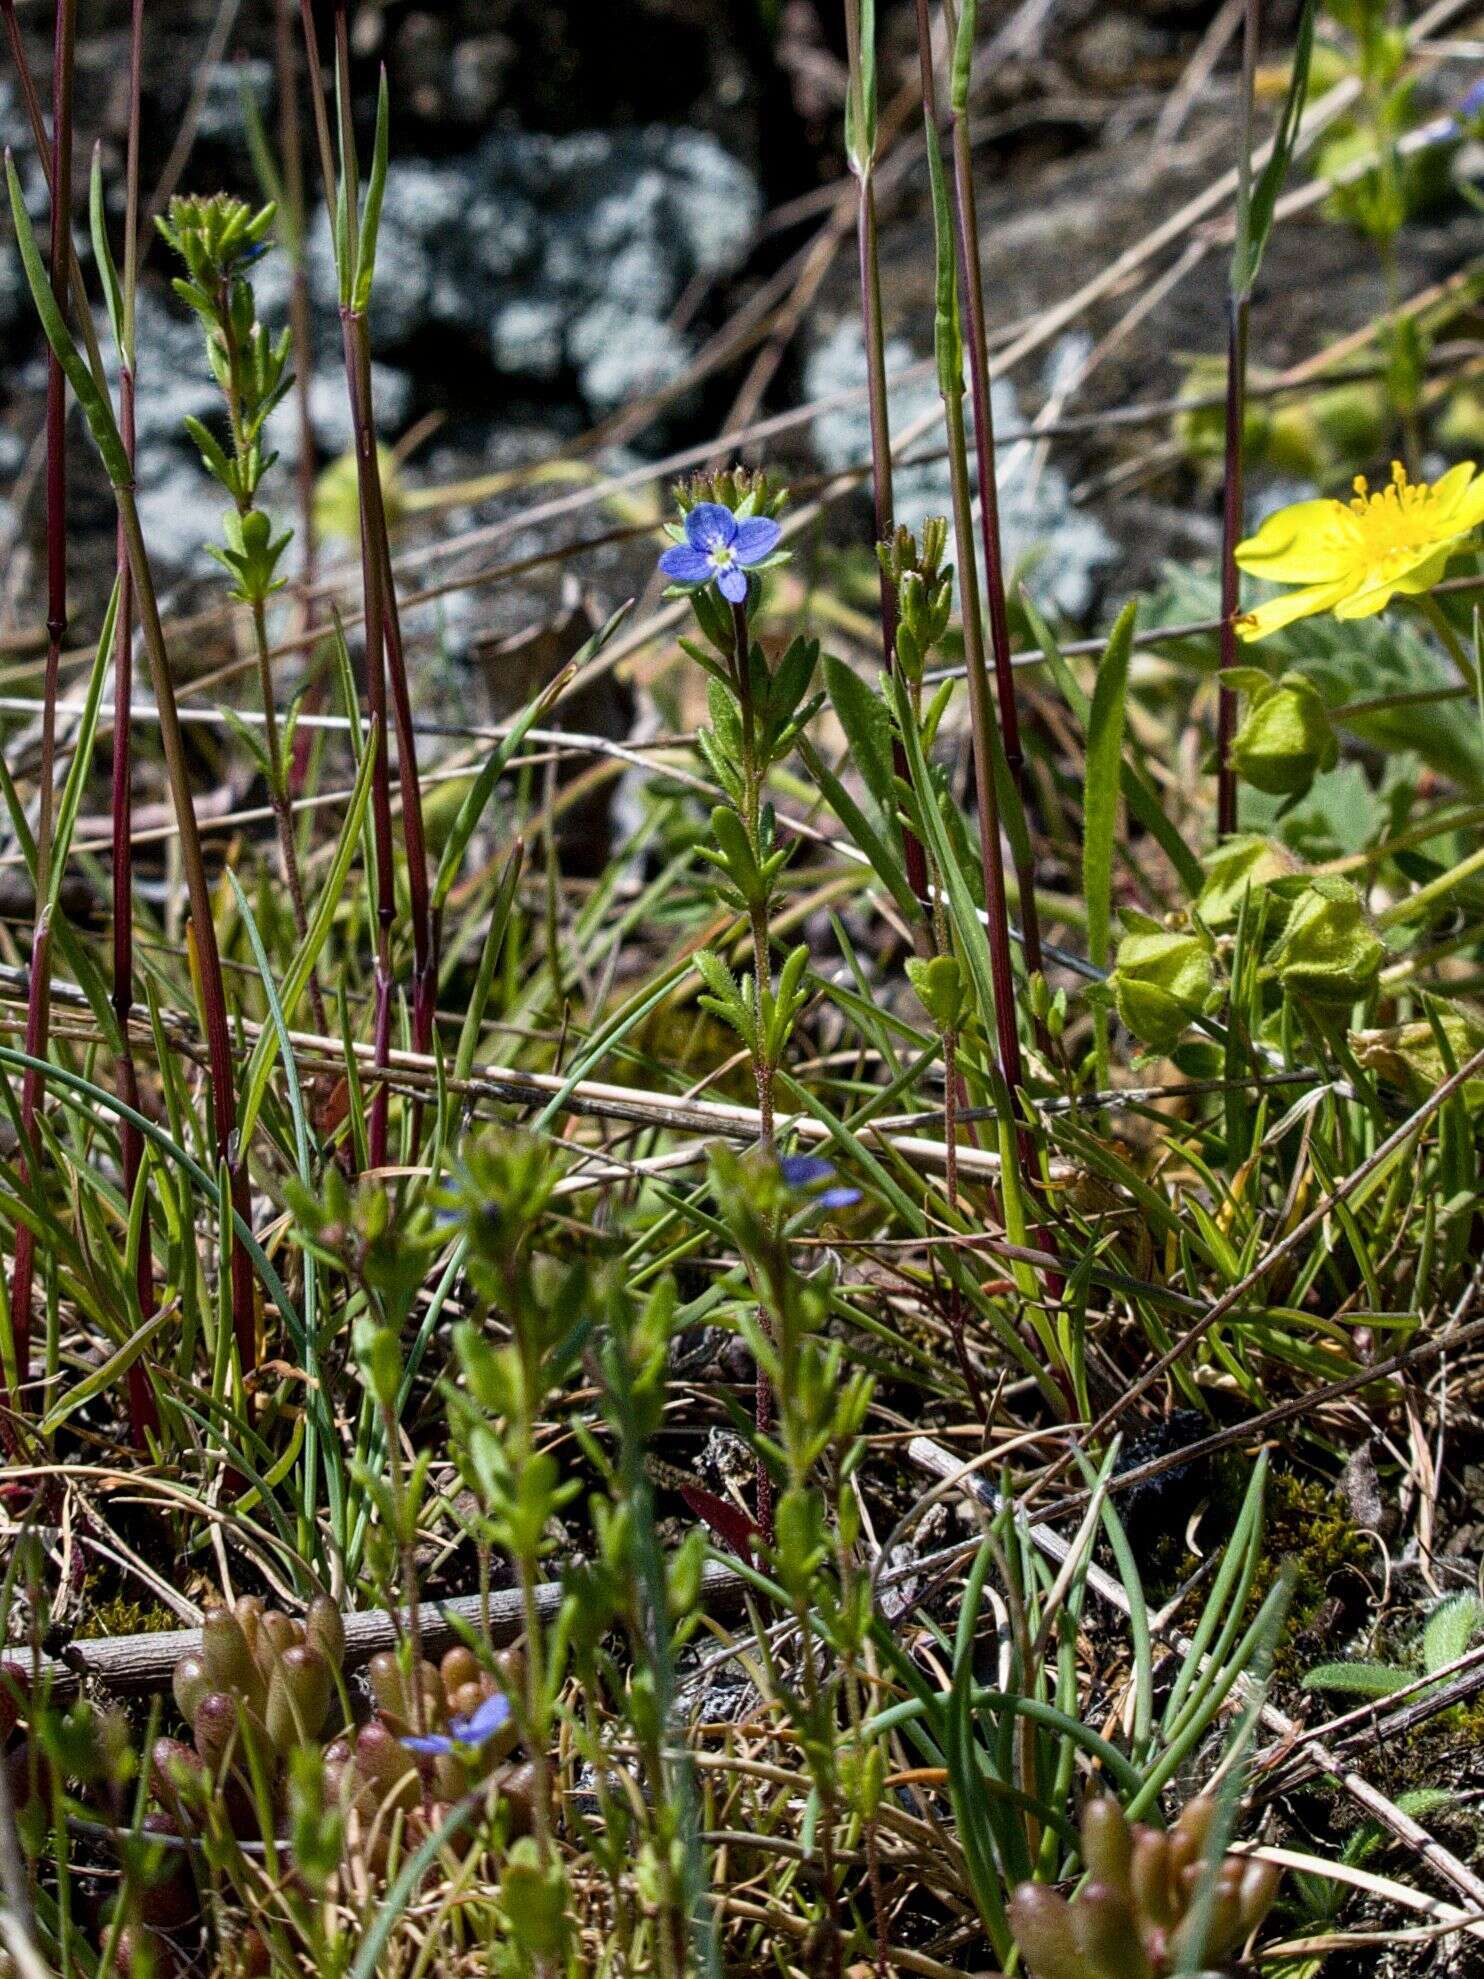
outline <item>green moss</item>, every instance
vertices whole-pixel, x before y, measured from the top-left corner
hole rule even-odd
[[[88,1633],[102,1637],[162,1633],[178,1629],[181,1625],[180,1618],[158,1603],[147,1604],[131,1600],[115,1592],[100,1599],[89,1599],[87,1607]]]

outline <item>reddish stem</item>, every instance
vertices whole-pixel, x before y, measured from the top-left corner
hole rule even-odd
[[[36,846],[36,916],[27,1004],[26,1048],[29,1056],[42,1060],[47,1056],[50,1000],[50,933],[48,903],[50,885],[55,772],[56,710],[61,650],[67,629],[66,382],[59,359],[48,352],[46,422],[47,643],[44,673]],[[56,0],[52,88],[50,276],[53,297],[64,318],[68,312],[72,154],[72,100],[75,0]],[[18,1390],[29,1381],[35,1240],[28,1226],[17,1225],[10,1302]],[[28,1068],[22,1084],[19,1171],[23,1185],[29,1182],[41,1158],[35,1118],[42,1098],[42,1075]]]

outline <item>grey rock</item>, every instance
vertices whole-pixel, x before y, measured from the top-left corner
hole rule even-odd
[[[604,411],[672,379],[684,368],[695,346],[668,322],[680,295],[697,275],[721,276],[740,265],[762,208],[756,181],[712,137],[697,131],[655,128],[563,136],[498,131],[466,159],[394,166],[387,182],[370,322],[373,350],[392,356],[429,330],[452,330],[472,339],[499,374],[548,384],[570,368],[590,411]],[[334,294],[334,273],[327,221],[321,215],[311,242],[311,266],[318,295]]]

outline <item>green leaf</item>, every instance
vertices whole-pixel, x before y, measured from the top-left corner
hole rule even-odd
[[[959,399],[963,392],[963,348],[959,312],[953,223],[938,131],[931,119],[925,118],[936,255],[935,322],[935,348],[939,388],[945,399]]]
[[[63,877],[87,779],[90,774],[103,685],[109,669],[115,633],[121,584],[116,576],[105,614],[69,767],[57,809],[52,848],[52,861],[46,907],[49,919],[56,911],[60,898]]]
[[[632,609],[632,599],[618,609],[512,723],[509,733],[501,740],[464,799],[444,847],[430,902],[435,913],[445,905],[465,852],[503,772],[530,730],[559,698],[575,674],[602,650]]]
[[[1471,1590],[1463,1590],[1446,1598],[1433,1609],[1425,1626],[1422,1642],[1423,1668],[1430,1674],[1456,1661],[1464,1655],[1484,1628],[1484,1605]]]
[[[372,166],[362,218],[356,256],[352,308],[359,314],[369,306],[373,282],[380,221],[388,167],[389,131],[389,96],[386,70],[384,64],[381,71]]]
[[[1414,1679],[1409,1671],[1387,1664],[1357,1660],[1322,1664],[1307,1671],[1302,1678],[1303,1688],[1380,1698],[1404,1687]]]
[[[339,906],[369,800],[376,758],[373,727],[371,743],[364,751],[337,848],[309,926],[283,982],[280,1001],[286,1023],[291,1023]],[[263,1101],[278,1048],[277,1032],[269,1025],[260,1032],[245,1080],[245,1097],[238,1125],[240,1143],[247,1146]]]
[[[131,467],[106,392],[98,386],[72,339],[54,294],[39,250],[12,158],[7,155],[6,170],[11,209],[24,270],[43,331],[82,409],[110,481],[115,488],[130,486],[132,477]]]
[[[954,46],[950,83],[950,104],[955,117],[961,117],[967,111],[977,24],[977,0],[962,0]]]
[[[132,364],[133,352],[127,349],[126,316],[121,284],[107,236],[106,219],[100,151],[95,147],[90,175],[89,198],[90,229],[95,261],[103,288],[105,303],[116,348],[125,364]]]
[[[524,842],[518,838],[508,856],[497,887],[472,996],[467,1008],[456,1051],[454,1070],[454,1080],[459,1083],[469,1076],[493,982],[495,969],[503,943],[524,860]]]
[[[1306,0],[1299,26],[1288,90],[1272,142],[1269,158],[1256,184],[1246,197],[1245,173],[1238,204],[1236,237],[1231,268],[1231,292],[1238,299],[1251,296],[1274,220],[1278,199],[1293,157],[1307,95],[1318,0]]]
[[[1113,867],[1128,678],[1137,603],[1130,601],[1116,621],[1097,674],[1089,717],[1084,802],[1083,881],[1088,927],[1088,959],[1101,971],[1109,965]],[[1098,1086],[1107,1085],[1107,1014],[1095,1011]]]

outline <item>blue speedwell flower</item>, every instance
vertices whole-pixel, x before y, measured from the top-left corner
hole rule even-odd
[[[659,559],[660,570],[675,583],[699,587],[714,582],[723,597],[733,604],[743,603],[747,594],[747,569],[768,559],[782,538],[779,523],[765,516],[738,517],[720,503],[705,502],[690,509],[684,520],[686,541],[669,548]]]
[[[436,1757],[448,1756],[460,1748],[480,1748],[504,1727],[512,1714],[509,1699],[502,1693],[495,1693],[481,1702],[472,1713],[450,1717],[448,1734],[409,1735],[400,1740],[404,1747],[416,1753]]]
[[[788,1155],[779,1160],[779,1172],[786,1185],[793,1190],[814,1189],[816,1184],[829,1183],[836,1173],[833,1164],[821,1157],[808,1155]],[[860,1201],[861,1191],[848,1185],[834,1184],[811,1195],[811,1201],[815,1206],[826,1209],[846,1208]]]

